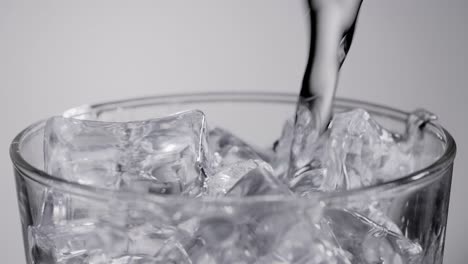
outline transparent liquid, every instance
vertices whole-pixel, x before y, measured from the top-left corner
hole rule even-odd
[[[336,88],[338,83],[339,71],[351,46],[358,16],[362,0],[306,0],[310,21],[310,43],[309,56],[300,92],[299,104],[305,104],[314,113],[312,123],[312,125],[321,132],[326,129],[331,117],[332,104]]]

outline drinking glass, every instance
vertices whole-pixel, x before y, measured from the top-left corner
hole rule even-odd
[[[11,145],[10,152],[13,163],[25,250],[28,263],[221,263],[414,263],[435,264],[442,263],[453,165],[456,149],[455,141],[445,129],[432,122],[425,127],[423,140],[426,150],[440,154],[436,161],[419,170],[398,179],[352,190],[319,193],[306,197],[272,195],[244,197],[209,197],[191,198],[169,195],[165,196],[121,190],[112,190],[83,185],[50,175],[44,171],[43,137],[45,120],[29,126],[16,136]],[[297,97],[292,94],[260,93],[204,93],[147,97],[78,107],[65,112],[63,116],[84,119],[120,122],[160,117],[183,110],[200,109],[206,114],[209,127],[221,126],[258,147],[270,147],[279,136],[285,120],[293,116]],[[380,105],[345,99],[336,99],[334,113],[359,108],[365,109],[385,128],[396,133],[404,133],[409,113]],[[381,209],[372,211],[374,205]],[[54,217],[44,219],[44,214]]]

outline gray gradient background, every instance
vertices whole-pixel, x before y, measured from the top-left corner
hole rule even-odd
[[[0,221],[0,263],[24,263],[14,183],[7,149],[10,141],[17,132],[32,122],[79,104],[155,94],[212,90],[226,90],[243,91],[252,89],[288,92],[297,92],[307,55],[306,19],[301,0],[278,0],[114,1],[42,1],[0,0],[0,110],[1,115],[0,144],[0,171],[3,178],[0,185],[1,216]],[[459,149],[453,183],[446,251],[446,263],[452,264],[465,263],[468,258],[468,217],[467,196],[468,180],[465,176],[468,166],[467,158],[468,126],[466,121],[468,92],[465,87],[468,81],[467,65],[468,53],[464,48],[468,46],[467,22],[468,0],[400,0],[372,1],[364,2],[354,44],[342,73],[338,95],[381,103],[408,110],[422,106],[439,114],[442,123],[452,132],[458,143]]]

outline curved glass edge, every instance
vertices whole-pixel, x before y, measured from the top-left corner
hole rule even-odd
[[[173,203],[186,203],[190,201],[226,204],[268,202],[306,202],[312,199],[333,199],[356,195],[366,192],[375,192],[383,195],[421,186],[427,185],[443,176],[447,170],[450,170],[456,154],[457,146],[452,136],[445,128],[431,123],[427,127],[446,144],[445,152],[438,160],[425,168],[398,179],[370,186],[342,191],[322,193],[313,196],[303,197],[272,195],[245,197],[241,198],[229,197],[203,197],[196,199],[179,196],[162,196],[142,194],[129,191],[117,191],[89,186],[67,181],[49,174],[42,170],[35,167],[27,162],[20,153],[22,141],[27,137],[43,128],[46,120],[41,120],[24,129],[14,138],[10,146],[10,156],[14,166],[22,175],[37,183],[53,188],[61,189],[69,193],[100,200],[107,200],[111,197],[118,198],[129,197],[163,203],[169,200]],[[209,92],[205,93],[183,94],[174,94],[131,99],[100,104],[88,105],[71,109],[65,112],[65,116],[74,116],[83,114],[90,110],[95,111],[103,111],[118,108],[122,109],[140,107],[151,105],[160,104],[216,102],[227,101],[282,103],[295,103],[296,95],[287,93],[251,92]],[[386,116],[398,119],[405,120],[409,113],[400,110],[385,106],[352,99],[337,98],[334,107],[353,108],[362,107],[371,112],[375,112],[382,116]]]

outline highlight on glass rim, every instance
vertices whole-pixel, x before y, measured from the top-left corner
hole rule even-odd
[[[335,97],[339,76],[352,45],[360,11],[367,3],[360,0],[304,0],[304,13],[308,16],[309,50],[301,84],[286,93],[266,91],[181,93],[127,99],[71,108],[27,127],[15,137],[9,149],[13,165],[27,264],[352,264],[442,264],[443,260],[449,201],[456,144],[450,133],[438,123],[436,115],[422,108],[407,112],[378,104]]]

